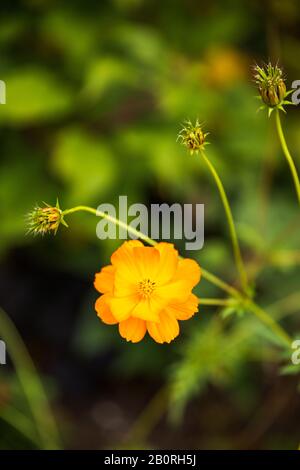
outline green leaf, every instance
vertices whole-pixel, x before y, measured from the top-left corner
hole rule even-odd
[[[93,61],[90,66],[86,76],[82,96],[89,98],[100,98],[108,92],[108,90],[115,86],[125,85],[129,86],[133,86],[137,84],[137,79],[138,79],[136,71],[129,63],[112,57],[108,57],[102,58],[102,57]]]
[[[78,204],[78,200],[82,203],[102,203],[101,199],[114,185],[118,171],[114,157],[107,146],[102,140],[91,135],[79,128],[66,128],[59,134],[54,146],[52,162],[52,168],[55,174],[65,183],[67,192],[64,204]]]
[[[69,88],[60,81],[51,73],[44,69],[34,68],[25,68],[23,69],[16,69],[3,77],[6,84],[6,104],[1,107],[0,122],[6,122],[17,125],[29,125],[34,124],[41,125],[41,122],[51,121],[66,114],[71,108],[73,100],[72,94]]]

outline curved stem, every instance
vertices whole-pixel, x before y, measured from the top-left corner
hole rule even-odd
[[[297,312],[299,307],[300,301],[300,291],[296,291],[274,302],[268,306],[268,310],[272,312],[273,316],[277,321],[289,315]]]
[[[264,310],[255,303],[253,301],[249,301],[245,303],[251,311],[256,315],[258,319],[272,330],[276,336],[282,340],[285,345],[290,346],[292,342],[292,339],[284,329],[277,323],[275,319],[271,316]]]
[[[242,296],[240,292],[236,289],[215,275],[201,267],[201,272],[204,279],[205,279],[212,284],[218,287],[222,290],[226,292],[230,295],[236,298],[240,299]]]
[[[237,304],[237,299],[228,299],[208,298],[199,298],[199,305],[214,306],[232,306]]]
[[[86,206],[80,205],[68,210],[63,211],[62,215],[64,216],[76,212],[81,211],[85,211],[101,217],[128,231],[130,233],[136,238],[140,238],[146,242],[150,245],[155,246],[156,242],[141,232],[140,232],[129,225],[105,212]]]
[[[205,269],[201,268],[203,278],[204,278],[209,282],[215,285],[232,296],[234,299],[199,299],[199,304],[214,305],[227,305],[235,299],[241,302],[243,305],[248,306],[249,310],[259,318],[261,322],[268,326],[274,333],[278,337],[285,343],[290,345],[291,339],[287,333],[282,328],[271,316],[251,300],[236,289]],[[106,213],[87,206],[77,206],[62,212],[63,216],[71,214],[80,211],[84,211],[100,216],[125,229],[136,237],[145,241],[150,245],[154,246],[158,243],[149,237],[116,218]]]
[[[275,120],[276,118],[276,126],[278,134],[282,149],[288,163],[293,179],[297,195],[298,202],[300,205],[300,183],[299,178],[296,167],[287,145],[281,124],[280,113],[278,109],[276,109]]]
[[[241,253],[234,222],[229,202],[222,182],[214,166],[206,156],[203,150],[201,153],[203,158],[213,177],[217,186],[224,208],[228,223],[231,238],[235,260],[237,269],[239,273],[243,290],[247,293],[248,283],[248,279]]]
[[[158,243],[156,241],[148,237],[141,232],[135,229],[118,219],[104,212],[84,205],[80,205],[62,212],[63,216],[69,215],[76,212],[84,211],[103,218],[126,230],[137,238],[143,240],[153,247]],[[219,278],[217,276],[202,268],[201,267],[201,272],[203,277],[209,282],[215,285],[229,294],[235,297],[240,297],[240,293],[234,288]]]

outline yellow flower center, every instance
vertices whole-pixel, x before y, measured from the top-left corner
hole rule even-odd
[[[149,298],[150,296],[153,292],[155,288],[156,284],[155,282],[150,280],[151,279],[144,279],[138,283],[138,290],[140,295],[144,298]]]

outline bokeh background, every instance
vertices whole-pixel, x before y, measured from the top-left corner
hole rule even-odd
[[[69,229],[61,227],[56,237],[33,238],[25,235],[24,214],[42,200],[54,205],[58,196],[63,209],[82,203],[96,207],[103,202],[117,203],[119,195],[128,195],[129,202],[205,203],[205,247],[199,252],[185,253],[183,243],[176,243],[182,254],[194,257],[200,264],[232,283],[237,280],[220,199],[199,157],[189,155],[175,140],[182,122],[188,118],[205,122],[211,144],[206,150],[219,170],[230,197],[248,269],[255,284],[259,303],[269,307],[295,337],[300,330],[299,313],[300,254],[298,209],[290,175],[275,134],[273,119],[268,120],[265,112],[257,113],[258,103],[250,65],[271,59],[283,65],[288,86],[300,76],[300,12],[298,0],[249,1],[151,0],[72,0],[1,0],[0,12],[0,79],[7,83],[7,103],[0,106],[1,161],[0,174],[0,336],[8,344],[8,364],[0,367],[0,448],[9,449],[60,447],[69,449],[134,448],[211,449],[296,448],[300,442],[298,379],[295,368],[285,367],[289,362],[268,331],[248,313],[222,310],[204,306],[192,320],[183,323],[181,335],[170,345],[159,345],[148,339],[134,346],[123,341],[115,328],[100,323],[93,309],[97,294],[93,287],[94,273],[109,262],[110,254],[121,242],[97,240],[95,231],[97,221],[92,215],[81,213],[68,218]],[[292,152],[300,166],[299,106],[291,108],[282,120]],[[199,296],[223,295],[203,280],[196,289]]]

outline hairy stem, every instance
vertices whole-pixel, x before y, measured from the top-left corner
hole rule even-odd
[[[282,149],[288,163],[293,179],[297,196],[298,202],[300,205],[300,183],[299,178],[295,164],[291,155],[289,151],[283,131],[281,123],[280,115],[280,111],[276,108],[275,120],[276,118],[276,126],[278,134]]]

